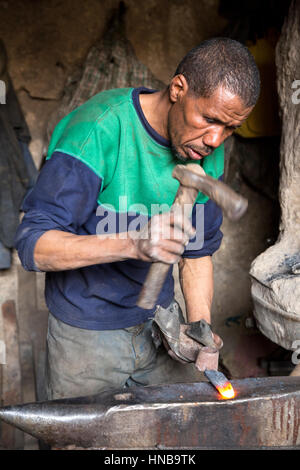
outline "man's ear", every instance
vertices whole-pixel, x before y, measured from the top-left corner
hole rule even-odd
[[[174,76],[171,81],[169,88],[169,92],[170,100],[173,103],[179,101],[187,94],[188,90],[188,84],[184,75],[180,74],[175,76]]]

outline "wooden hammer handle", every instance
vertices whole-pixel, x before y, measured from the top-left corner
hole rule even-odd
[[[147,309],[152,309],[155,305],[158,297],[163,285],[168,272],[172,265],[161,262],[154,262],[150,267],[145,281],[139,296],[137,304],[140,308]],[[191,204],[192,207],[198,195],[198,190],[193,188],[180,185],[179,187],[173,204],[171,210],[176,206],[184,207],[185,204]]]
[[[155,306],[168,272],[172,265],[161,262],[156,262],[151,265],[139,296],[137,304],[140,308],[147,309],[151,309]]]
[[[189,186],[191,182],[192,173],[185,173],[183,172],[180,177],[181,183],[177,192],[172,208],[177,205],[184,207],[185,203],[193,205],[197,197],[199,191],[205,194],[218,205],[222,208],[230,220],[238,220],[246,211],[248,204],[247,199],[236,193],[224,183],[209,176],[198,172],[195,176],[195,184],[197,188]],[[137,305],[144,309],[152,309],[155,305],[169,269],[171,265],[160,262],[152,263],[150,268],[139,297]],[[177,172],[180,172],[181,165],[177,165]]]

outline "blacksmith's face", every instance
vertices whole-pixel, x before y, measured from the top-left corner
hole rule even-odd
[[[217,88],[213,94],[208,98],[196,97],[188,91],[188,86],[184,76],[180,75],[173,78],[170,87],[170,99],[172,103],[168,116],[168,133],[172,151],[175,157],[182,161],[193,160],[199,160],[210,154],[246,120],[253,108],[245,106],[240,98],[229,91],[222,87]]]

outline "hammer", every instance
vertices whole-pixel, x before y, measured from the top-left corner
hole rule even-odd
[[[221,207],[230,220],[235,221],[239,219],[246,211],[248,204],[247,200],[243,197],[234,192],[231,188],[224,183],[205,174],[204,170],[198,164],[188,164],[186,165],[178,165],[173,169],[172,176],[179,181],[180,185],[171,208],[171,212],[179,207],[183,208],[185,204],[190,204],[194,206],[199,190]],[[152,309],[155,305],[160,292],[171,265],[161,262],[152,263],[138,299],[137,305],[144,309]]]

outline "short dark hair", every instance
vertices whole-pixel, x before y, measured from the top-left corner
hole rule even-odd
[[[219,86],[223,86],[232,93],[239,96],[246,107],[254,106],[259,96],[260,86],[260,81],[258,68],[253,57],[248,49],[244,45],[239,42],[228,38],[219,37],[206,40],[186,54],[178,66],[174,75],[183,74],[187,81],[190,91],[197,96],[210,97]]]

